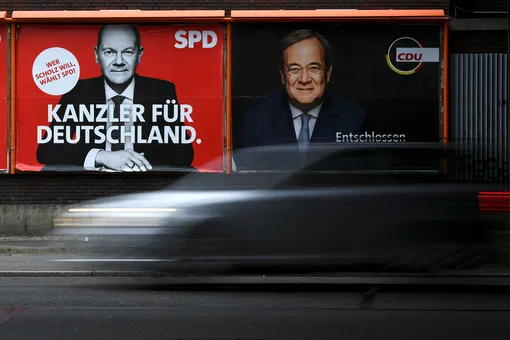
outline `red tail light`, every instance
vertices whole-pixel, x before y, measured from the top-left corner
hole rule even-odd
[[[510,212],[510,192],[480,192],[478,195],[478,207],[479,211],[507,212]]]

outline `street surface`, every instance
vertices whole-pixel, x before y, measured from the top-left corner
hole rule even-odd
[[[0,272],[9,271],[134,271],[144,271],[158,267],[158,261],[149,256],[140,256],[137,251],[132,255],[126,250],[126,246],[120,247],[115,242],[95,237],[83,237],[69,236],[47,237],[0,237]],[[136,251],[140,246],[133,244],[132,249]],[[149,268],[150,264],[154,268]]]
[[[115,239],[100,237],[70,236],[38,236],[0,237],[0,277],[3,272],[11,272],[22,271],[26,272],[47,271],[75,271],[88,272],[127,271],[131,272],[138,271],[156,271],[161,270],[163,266],[171,269],[172,261],[162,261],[146,252],[146,244],[134,242],[120,245]],[[510,274],[510,252],[505,263],[488,263],[475,272],[506,274]]]
[[[298,289],[289,287],[242,288],[224,287],[189,287],[168,285],[165,278],[36,278],[2,277],[0,281],[0,336],[2,340],[25,339],[109,339],[135,340],[146,339],[304,339],[425,339],[438,338],[459,339],[508,339],[507,326],[510,315],[510,293],[492,291],[466,292],[377,292],[364,288],[358,290],[324,289],[312,286]]]
[[[332,278],[318,275],[314,278],[290,276],[200,277],[92,277],[99,274],[110,275],[145,271],[157,264],[149,258],[125,256],[119,259],[116,245],[93,239],[3,238],[0,242],[0,340],[21,339],[119,339],[124,340],[139,339],[244,339],[248,340],[275,339],[428,339],[447,336],[451,339],[506,339],[507,320],[510,316],[510,292],[497,293],[493,287],[478,292],[432,293],[394,292],[373,290],[371,285],[393,283],[395,278],[380,279],[353,277],[351,281],[345,273]],[[456,278],[447,282],[455,284],[491,284],[484,278]],[[492,279],[494,283],[510,285],[508,270],[499,271],[501,277]],[[399,281],[400,285],[422,283],[423,279],[410,277]],[[336,283],[359,284],[354,290],[347,285]],[[36,275],[57,275],[53,277],[32,277]],[[445,281],[434,281],[435,286]]]

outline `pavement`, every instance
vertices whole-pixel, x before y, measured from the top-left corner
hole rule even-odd
[[[109,339],[178,339],[182,340],[201,339],[283,340],[388,338],[395,339],[418,339],[443,338],[446,333],[449,339],[507,339],[508,319],[510,315],[510,271],[503,268],[483,268],[476,272],[436,273],[418,275],[354,273],[292,275],[194,276],[155,272],[147,269],[155,259],[119,258],[115,244],[104,239],[72,236],[33,236],[29,237],[0,237],[0,339]]]
[[[156,260],[133,255],[125,249],[126,245],[120,246],[110,238],[102,237],[90,237],[67,235],[63,236],[0,236],[0,276],[82,276],[103,275],[144,276],[161,274],[148,269],[148,263],[152,263],[156,267]],[[122,251],[122,257],[118,257]]]
[[[0,254],[30,254],[34,255],[38,253],[44,254],[73,253],[88,254],[103,251],[114,245],[111,241],[104,237],[95,237],[76,235],[59,235],[57,236],[0,236]]]
[[[327,289],[314,287],[292,288],[288,286],[256,288],[197,288],[169,285],[166,278],[120,278],[68,277],[60,278],[38,277],[0,277],[0,336],[1,340],[26,339],[94,339],[98,340],[165,339],[171,340],[214,339],[268,340],[353,339],[443,339],[447,333],[449,339],[507,339],[510,313],[510,295],[509,291],[479,290],[456,291],[452,290],[386,290],[373,287]]]
[[[162,262],[157,259],[135,255],[131,256],[124,251],[120,258],[118,245],[110,239],[102,237],[90,237],[67,235],[57,236],[0,236],[0,277],[128,277],[168,277],[173,279],[175,283],[200,284],[206,283],[215,284],[317,284],[321,283],[335,284],[453,284],[496,285],[510,285],[510,268],[496,265],[489,265],[474,271],[439,272],[414,274],[390,273],[311,273],[304,275],[235,275],[223,276],[183,275],[178,272],[161,271],[161,265],[167,266],[172,263]]]

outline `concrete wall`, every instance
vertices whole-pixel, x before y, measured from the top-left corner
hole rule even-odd
[[[0,236],[33,235],[42,235],[49,231],[52,225],[53,216],[55,212],[62,208],[62,204],[0,204]]]
[[[180,176],[163,174],[157,175],[113,175],[109,176],[99,175],[59,174],[15,174],[13,175],[0,175],[0,235],[38,234],[43,233],[51,228],[53,213],[58,209],[70,204],[85,200],[126,193],[155,190],[163,188],[174,182]]]

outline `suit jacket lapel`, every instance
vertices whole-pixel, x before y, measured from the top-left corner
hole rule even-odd
[[[105,105],[106,103],[104,80],[103,76],[102,76],[91,79],[88,83],[88,86],[79,92],[73,99],[75,107],[76,112],[79,112],[79,105],[82,104],[88,108],[92,106],[94,114],[94,122],[87,122],[79,123],[77,124],[91,125],[95,127],[100,126],[104,126],[104,133],[106,133],[106,123],[101,122],[97,122],[97,118],[100,117],[101,110],[95,105]],[[103,144],[95,144],[94,148],[95,147],[105,148],[106,142],[101,143]],[[80,142],[85,146],[85,139],[81,138]],[[100,118],[107,118],[107,113],[104,113]]]
[[[94,83],[89,87],[85,90],[88,92],[82,94],[82,97],[91,103],[89,104],[106,104],[105,89],[104,82],[104,78],[105,77],[101,76],[94,79]]]
[[[139,75],[135,74],[135,83],[133,99],[133,103],[145,105],[146,100],[148,95],[144,92],[148,89],[146,89],[143,83],[143,80]]]
[[[101,76],[97,78],[97,85],[96,83],[92,90],[94,94],[92,97],[93,97],[96,104],[107,104],[106,100],[105,87],[105,81],[104,76]],[[96,126],[102,126],[104,127],[104,131],[106,134],[107,130],[107,123],[103,122],[95,122]],[[101,148],[106,149],[106,141],[102,144]],[[106,111],[106,117],[108,117],[108,111]]]
[[[83,91],[87,92],[80,93],[77,104],[84,104],[88,107],[92,105],[94,108],[96,119],[101,111],[95,105],[105,105],[106,103],[105,89],[104,84],[104,80],[103,76],[99,76],[101,77],[94,78],[93,82]],[[97,122],[94,120],[93,126],[99,126],[104,125],[106,129],[106,124],[101,122]],[[106,118],[107,114],[105,113],[102,118]],[[78,106],[76,109],[78,110]]]
[[[278,98],[275,102],[275,114],[270,117],[271,121],[271,125],[274,131],[274,135],[279,137],[286,143],[297,143],[292,114],[289,105],[287,98],[284,92],[279,94]]]
[[[99,77],[95,78],[93,84],[85,89],[88,92],[81,94],[83,101],[90,105],[103,105],[107,104],[106,101],[104,81],[104,76]],[[106,123],[98,122],[93,123],[97,126],[104,125],[106,129]],[[103,118],[107,118],[107,114],[104,115]],[[99,113],[96,108],[96,114],[100,114]]]
[[[136,125],[142,126],[142,135],[146,140],[149,136],[150,131],[153,125],[159,125],[155,122],[152,122],[152,116],[153,104],[165,104],[156,101],[154,90],[149,88],[145,83],[143,78],[136,74],[135,77],[135,85],[133,103],[141,105],[144,107],[144,112],[143,114],[144,122],[139,122],[135,123],[135,127]],[[169,109],[169,115],[173,115],[173,107],[170,103]],[[159,112],[163,112],[163,108],[160,108]]]
[[[335,108],[333,104],[332,100],[326,92],[324,99],[323,104],[315,125],[313,133],[312,132],[311,142],[330,142],[336,139],[336,129],[340,128],[345,125],[342,119],[342,115],[337,113],[339,108]]]

